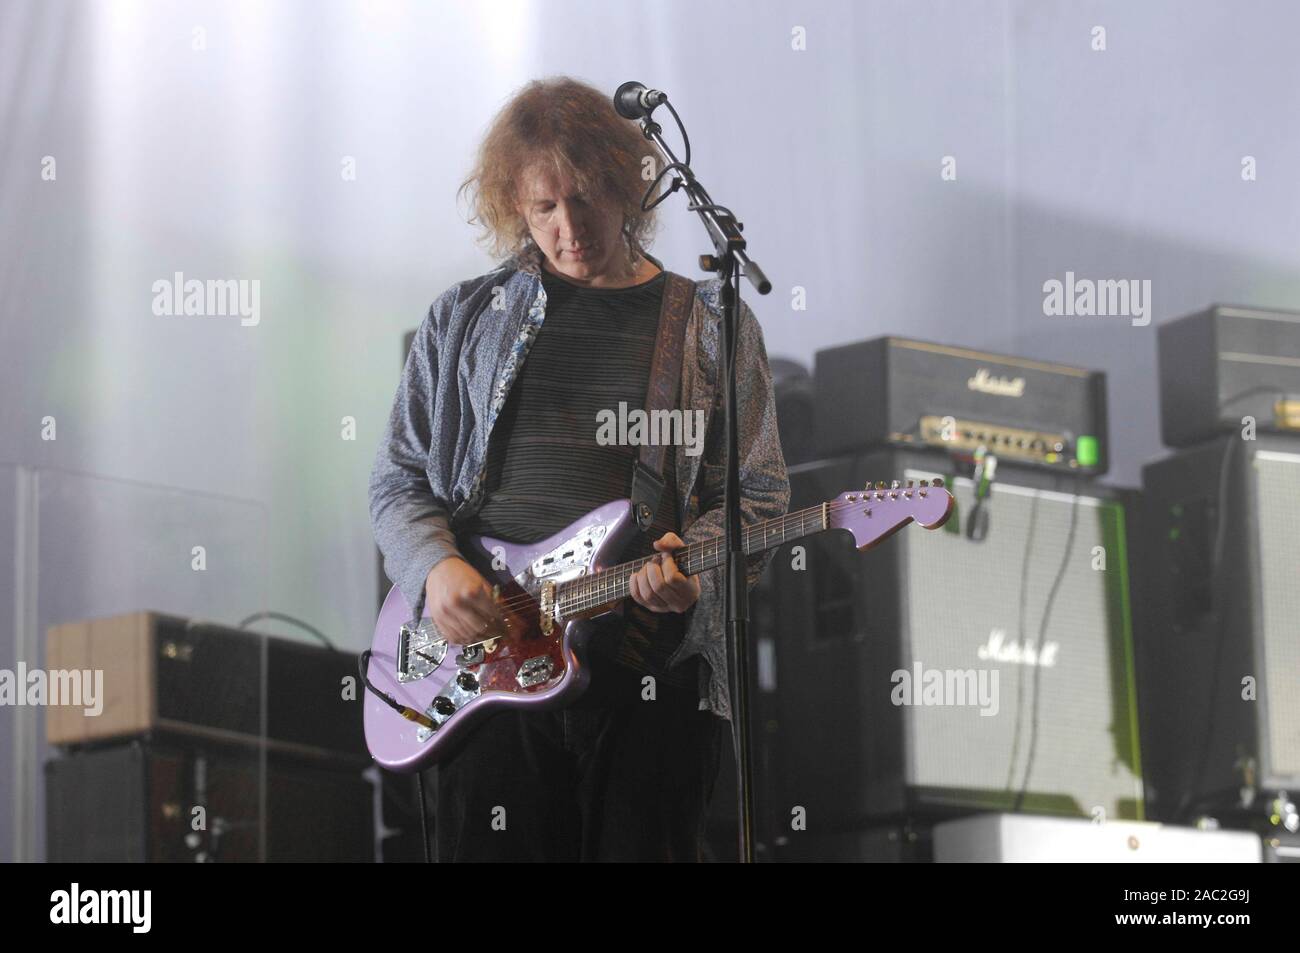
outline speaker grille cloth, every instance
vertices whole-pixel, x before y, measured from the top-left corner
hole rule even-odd
[[[1300,468],[1300,455],[1260,451],[1255,456],[1258,507],[1260,584],[1259,603],[1262,607],[1263,691],[1273,774],[1300,776],[1300,656]]]
[[[893,542],[905,548],[910,620],[902,629],[911,636],[902,657],[927,669],[988,671],[998,673],[997,714],[981,716],[978,707],[911,706],[904,711],[911,785],[1018,791],[1024,783],[1031,745],[1035,666],[981,657],[981,648],[1001,642],[1004,649],[1036,644],[1053,581],[1067,560],[1043,636],[1044,649],[1053,645],[1051,663],[1039,666],[1038,729],[1027,793],[1055,796],[1059,802],[1067,792],[1081,814],[1091,814],[1098,806],[1113,818],[1121,803],[1141,799],[1140,783],[1132,768],[1132,715],[1129,703],[1131,673],[1122,628],[1121,595],[1125,572],[1120,507],[1094,498],[994,484],[987,506],[990,517],[988,535],[981,543],[947,531],[901,533]],[[952,518],[964,527],[973,502],[972,481],[959,478],[951,488],[958,504]],[[1078,509],[1073,542],[1067,555],[1072,504]],[[1095,547],[1104,547],[1105,570],[1094,569]]]

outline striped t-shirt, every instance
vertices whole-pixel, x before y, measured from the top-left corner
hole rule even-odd
[[[585,288],[543,271],[542,278],[547,297],[546,316],[492,431],[488,448],[484,504],[463,528],[469,532],[522,543],[539,541],[561,530],[596,507],[629,495],[632,471],[640,446],[600,445],[596,436],[602,411],[618,415],[621,401],[629,412],[644,406],[666,280],[664,271],[645,283],[620,289]],[[697,689],[696,657],[668,671],[665,664],[682,639],[685,619],[681,613],[654,613],[629,598],[624,601],[624,617],[605,616],[591,649],[621,666],[683,688]],[[680,535],[677,488],[669,464],[664,492],[648,535],[638,532],[618,561],[624,562],[654,553],[651,541],[670,531]]]

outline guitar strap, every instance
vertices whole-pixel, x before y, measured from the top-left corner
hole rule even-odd
[[[655,346],[650,370],[645,404],[648,426],[653,425],[655,411],[674,410],[680,383],[685,330],[695,297],[695,281],[667,271]],[[638,527],[648,533],[665,487],[664,469],[667,445],[652,441],[648,432],[633,466],[630,495]]]

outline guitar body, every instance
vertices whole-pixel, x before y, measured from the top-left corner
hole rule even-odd
[[[588,620],[610,611],[609,605],[597,606],[583,617],[552,623],[548,634],[541,610],[544,586],[583,578],[613,565],[637,529],[629,500],[617,500],[594,510],[554,535],[536,543],[518,544],[481,536],[457,540],[461,553],[488,582],[499,586],[498,600],[508,624],[502,637],[471,647],[448,645],[442,658],[429,644],[439,636],[431,620],[423,620],[422,630],[412,626],[412,610],[397,587],[391,588],[377,620],[367,674],[372,685],[406,707],[425,714],[435,727],[427,727],[405,717],[373,692],[365,692],[364,729],[368,747],[377,764],[397,772],[418,771],[444,758],[490,713],[513,708],[547,709],[564,706],[586,689],[590,679],[585,652],[596,625]]]

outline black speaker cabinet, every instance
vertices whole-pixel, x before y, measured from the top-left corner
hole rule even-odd
[[[1139,643],[1144,735],[1152,784],[1147,796],[1157,820],[1186,820],[1197,809],[1219,810],[1242,802],[1250,793],[1300,789],[1300,556],[1300,437],[1262,434],[1250,441],[1235,434],[1182,450],[1145,468],[1146,528],[1143,533],[1143,637]]]
[[[151,612],[137,613],[52,626],[47,635],[47,657],[52,669],[104,671],[104,683],[112,687],[103,700],[103,711],[90,716],[77,706],[51,706],[46,721],[47,740],[54,745],[73,746],[154,733],[190,734],[218,742],[268,745],[278,752],[365,767],[370,761],[363,735],[360,703],[344,691],[357,677],[356,656],[310,644]]]
[[[816,457],[814,418],[815,404],[813,376],[801,362],[773,356],[769,361],[773,382],[774,399],[778,420],[778,429],[786,466],[806,462]]]
[[[792,511],[881,480],[944,478],[957,503],[945,529],[909,527],[862,554],[845,531],[825,532],[781,547],[752,601],[755,760],[760,769],[758,833],[774,846],[789,834],[795,812],[801,811],[808,833],[864,831],[886,823],[1010,809],[1083,817],[1142,818],[1143,801],[1134,690],[1124,503],[1078,475],[1003,465],[986,502],[987,531],[982,539],[967,538],[974,487],[941,453],[884,449],[791,467]],[[719,818],[735,817],[720,784]]]
[[[47,857],[50,862],[227,862],[282,861],[364,862],[374,861],[374,788],[359,772],[325,767],[314,761],[269,754],[264,771],[257,753],[247,748],[205,745],[188,738],[169,742],[134,741],[81,751],[46,762]]]

